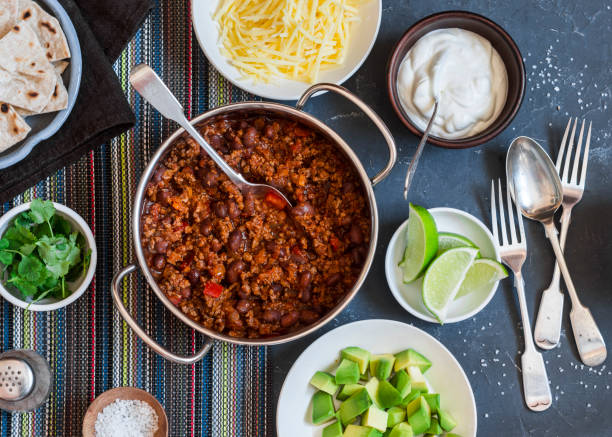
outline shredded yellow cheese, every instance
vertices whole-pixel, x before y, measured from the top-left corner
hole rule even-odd
[[[359,7],[365,0],[221,0],[213,18],[219,24],[219,39],[222,46],[220,51],[240,72],[246,78],[261,82],[267,82],[276,78],[284,78],[313,83],[317,82],[320,72],[338,67],[344,62],[349,43],[351,23],[359,20]]]

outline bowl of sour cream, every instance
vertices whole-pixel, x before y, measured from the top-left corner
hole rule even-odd
[[[522,103],[525,87],[525,72],[522,56],[516,44],[505,30],[488,18],[466,11],[449,11],[428,16],[410,27],[398,42],[388,63],[388,93],[395,111],[404,124],[417,136],[422,135],[433,112],[434,104],[438,101],[438,111],[434,120],[428,142],[439,146],[449,148],[465,148],[480,145],[494,138],[510,124]]]

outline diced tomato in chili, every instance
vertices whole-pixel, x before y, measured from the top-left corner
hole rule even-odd
[[[277,209],[284,209],[286,205],[286,203],[284,199],[274,192],[273,191],[269,191],[265,196],[265,201],[273,207]]]
[[[223,287],[219,284],[212,282],[208,281],[205,285],[203,292],[205,294],[214,298],[218,298],[222,293],[223,291]]]
[[[296,136],[301,137],[305,137],[309,136],[311,131],[308,130],[300,127],[298,126],[297,125],[294,129],[294,132]]]
[[[329,240],[329,242],[333,250],[336,251],[340,248],[341,244],[340,240],[335,236],[332,235]]]
[[[194,258],[194,256],[193,252],[189,252],[183,259],[180,264],[179,267],[180,269],[184,271],[185,270],[190,266]]]
[[[182,297],[172,294],[168,294],[168,298],[172,303],[173,305],[178,306],[182,299],[180,298]]]

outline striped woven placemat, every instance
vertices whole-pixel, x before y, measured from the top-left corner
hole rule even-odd
[[[48,198],[72,207],[88,222],[95,234],[98,248],[98,262],[95,279],[86,294],[65,309],[47,313],[35,313],[19,309],[3,300],[0,322],[3,350],[22,348],[37,350],[49,361],[53,374],[53,387],[48,403],[34,412],[22,414],[2,412],[0,419],[0,436],[81,436],[82,419],[89,404],[101,392],[116,386],[136,386],[151,392],[164,406],[169,419],[171,436],[265,436],[271,428],[266,403],[269,392],[269,367],[266,349],[234,346],[226,343],[216,343],[210,353],[198,364],[191,366],[173,364],[162,359],[137,340],[113,307],[110,294],[110,283],[113,273],[133,260],[130,220],[134,192],[144,166],[154,151],[176,126],[163,119],[139,98],[128,85],[129,68],[143,62],[152,65],[183,104],[189,116],[226,103],[253,98],[226,82],[208,63],[196,43],[192,32],[189,0],[161,0],[134,39],[124,51],[114,67],[137,117],[136,128],[86,156],[74,165],[61,170],[3,206],[3,213],[13,206],[37,197]],[[160,343],[176,353],[193,354],[202,344],[202,337],[187,328],[159,303],[140,275],[131,275],[123,295],[125,304],[144,329]]]

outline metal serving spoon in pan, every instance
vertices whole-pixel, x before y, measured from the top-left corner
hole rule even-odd
[[[287,207],[291,207],[291,203],[281,191],[269,185],[248,182],[241,174],[232,169],[187,119],[184,114],[184,110],[176,98],[156,73],[147,64],[140,64],[133,69],[130,75],[130,83],[146,101],[165,117],[178,123],[206,152],[235,185],[244,193],[250,192],[257,197],[275,196],[285,202]]]

